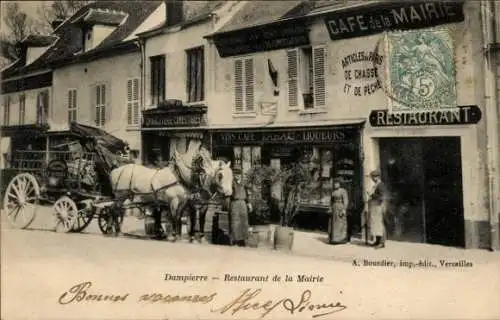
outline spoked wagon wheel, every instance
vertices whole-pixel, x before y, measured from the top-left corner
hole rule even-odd
[[[91,222],[94,216],[95,209],[93,208],[91,204],[87,204],[88,200],[85,200],[80,203],[82,204],[86,204],[84,208],[79,209],[77,217],[77,219],[75,222],[71,231],[74,232],[80,232],[84,230]]]
[[[108,235],[113,233],[117,233],[121,230],[117,230],[117,227],[115,223],[112,223],[112,225],[109,225],[109,219],[111,214],[118,215],[118,223],[121,229],[121,226],[123,222],[123,216],[122,214],[118,214],[118,212],[113,212],[113,210],[117,210],[118,209],[113,209],[113,205],[108,207],[104,207],[101,211],[98,216],[98,224],[99,228],[103,234]],[[112,218],[115,219],[116,217]]]
[[[17,175],[11,180],[6,189],[3,203],[4,205],[3,209],[12,226],[22,229],[27,228],[33,221],[37,212],[40,195],[40,189],[37,181],[35,177],[28,173],[23,173],[18,175]]]
[[[77,220],[78,216],[78,209],[75,202],[67,196],[63,196],[56,201],[53,207],[54,211],[53,212],[55,220],[55,232],[62,232],[66,233],[72,230]]]

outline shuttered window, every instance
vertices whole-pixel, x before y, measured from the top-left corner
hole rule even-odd
[[[95,98],[94,96],[95,116],[95,123],[97,127],[104,127],[106,120],[106,103],[107,99],[106,94],[106,85],[104,84],[99,84],[94,87]]]
[[[288,75],[288,105],[290,109],[295,109],[299,107],[299,80],[298,76],[299,58],[299,53],[298,49],[287,50],[287,59],[288,65],[287,69]]]
[[[25,123],[25,115],[26,111],[25,108],[26,102],[26,98],[25,94],[21,94],[19,97],[19,123],[20,125],[24,125]]]
[[[326,107],[326,82],[325,78],[326,73],[325,52],[325,47],[313,47],[313,79],[314,89],[314,107]]]
[[[204,100],[204,49],[205,48],[201,47],[186,50],[187,62],[187,86],[188,102],[196,102]]]
[[[157,106],[160,102],[164,101],[166,96],[165,89],[165,80],[166,75],[165,62],[165,56],[161,55],[162,56],[156,56],[150,57],[151,72],[150,73],[151,78],[150,87],[151,103]]]
[[[254,63],[253,58],[247,58],[243,59],[236,59],[234,62],[234,88],[235,92],[234,111],[236,113],[247,113],[254,112],[255,108],[254,93],[255,78]]]
[[[139,124],[139,78],[135,78],[127,80],[127,124],[130,126]]]
[[[4,111],[3,115],[4,119],[3,120],[3,124],[7,126],[8,125],[10,124],[10,114],[11,98],[10,96],[6,96],[4,99]]]
[[[68,92],[68,121],[69,123],[78,121],[77,120],[77,90],[75,89],[70,89]]]
[[[309,110],[319,108],[324,108],[326,105],[326,49],[322,45],[321,47],[308,47],[297,49],[287,50],[288,95],[288,106],[290,110],[299,109]]]

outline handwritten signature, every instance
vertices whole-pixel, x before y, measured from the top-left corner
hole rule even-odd
[[[242,292],[242,294],[227,304],[219,308],[211,309],[211,312],[223,314],[228,313],[234,315],[238,312],[244,310],[252,310],[261,311],[260,318],[263,318],[280,306],[292,314],[301,313],[307,311],[312,313],[312,317],[316,318],[339,312],[344,310],[348,307],[339,302],[319,303],[315,303],[311,301],[312,294],[310,290],[303,291],[298,302],[293,300],[290,298],[285,298],[275,301],[271,300],[263,301],[257,301],[254,299],[261,294],[262,290],[260,289],[247,289]]]
[[[245,289],[242,293],[227,303],[219,307],[211,308],[211,313],[228,314],[234,315],[242,311],[253,311],[258,312],[260,318],[264,318],[273,311],[282,308],[292,314],[296,314],[307,312],[311,314],[312,318],[316,318],[340,312],[348,307],[340,302],[327,302],[320,303],[311,301],[312,294],[311,290],[304,290],[297,300],[288,297],[275,300],[258,300],[259,295],[262,293],[262,289]],[[128,300],[130,295],[129,293],[122,294],[98,293],[88,291],[92,286],[92,282],[86,281],[75,285],[61,295],[58,300],[59,304],[66,305],[66,304],[84,302],[123,302]],[[143,294],[138,297],[137,302],[162,303],[170,304],[183,302],[187,303],[210,304],[216,304],[215,299],[218,293],[214,293],[203,295],[177,295],[154,293],[152,294]]]

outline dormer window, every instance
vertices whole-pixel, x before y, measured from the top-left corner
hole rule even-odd
[[[74,23],[80,25],[82,29],[83,41],[82,45],[83,47],[83,52],[85,52],[93,49],[100,45],[105,39],[115,31],[117,27],[127,19],[128,15],[124,12],[97,8],[91,8],[81,16],[75,19]]]

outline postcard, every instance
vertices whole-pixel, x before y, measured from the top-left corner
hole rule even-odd
[[[1,244],[1,319],[169,319],[500,319],[500,126],[500,3],[493,1],[345,1],[2,1],[2,34],[0,138]]]

